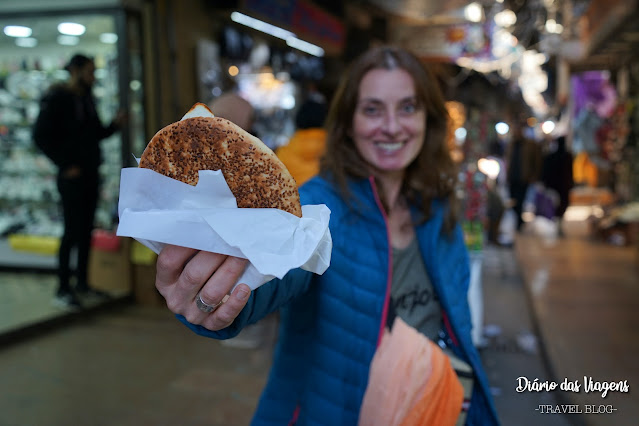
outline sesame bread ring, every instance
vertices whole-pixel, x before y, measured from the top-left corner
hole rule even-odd
[[[141,157],[139,166],[150,169],[169,177],[191,185],[198,184],[198,170],[221,170],[229,188],[235,197],[239,208],[277,208],[288,212],[298,217],[302,216],[299,194],[295,180],[273,151],[261,141],[233,123],[220,117],[190,117],[171,124],[158,131],[146,147]]]

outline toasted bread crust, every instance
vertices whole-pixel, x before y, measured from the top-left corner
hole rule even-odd
[[[139,166],[150,169],[169,177],[193,185],[197,184],[199,170],[221,170],[227,183],[237,202],[239,208],[277,208],[301,217],[301,207],[296,182],[283,164],[271,150],[258,139],[231,122],[220,117],[194,117],[184,119],[167,126],[156,133],[147,146],[141,157]]]

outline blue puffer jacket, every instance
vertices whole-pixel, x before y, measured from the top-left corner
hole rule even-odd
[[[385,326],[390,294],[391,250],[385,216],[380,208],[378,195],[372,180],[353,182],[350,187],[354,196],[352,208],[346,204],[331,184],[317,176],[300,188],[302,204],[326,204],[331,210],[330,232],[334,241],[330,267],[320,276],[299,269],[291,271],[281,280],[274,280],[260,287],[253,292],[246,306],[231,326],[215,333],[180,319],[198,334],[220,339],[234,337],[244,327],[279,309],[281,324],[271,372],[253,421],[254,425],[287,425],[295,418],[295,425],[357,425],[359,411],[368,380],[369,366]],[[467,425],[488,425],[499,424],[490,396],[488,385],[478,354],[471,341],[471,323],[467,297],[469,278],[469,260],[460,227],[448,238],[441,233],[444,213],[443,204],[435,202],[432,218],[415,229],[426,267],[441,304],[454,352],[473,366],[476,377]]]

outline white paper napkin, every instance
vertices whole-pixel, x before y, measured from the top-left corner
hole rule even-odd
[[[276,277],[281,278],[290,270],[299,267],[321,275],[330,265],[332,241],[328,225],[331,211],[324,205],[303,205],[301,218],[284,211],[276,209],[237,208],[235,199],[228,187],[220,171],[200,171],[197,186],[189,185],[144,168],[124,168],[121,173],[118,235],[134,238],[157,253],[166,243],[241,257],[249,260],[250,264],[238,282],[246,283],[253,289]]]

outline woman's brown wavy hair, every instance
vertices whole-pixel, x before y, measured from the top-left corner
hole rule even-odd
[[[367,72],[374,69],[403,69],[412,76],[419,105],[425,109],[426,125],[425,141],[422,148],[415,160],[407,168],[401,192],[409,202],[418,206],[422,214],[421,221],[425,221],[430,217],[432,200],[436,198],[445,199],[449,202],[445,223],[445,230],[450,231],[456,222],[457,208],[455,189],[457,178],[457,169],[450,155],[446,144],[449,118],[439,82],[429,68],[413,54],[401,48],[390,46],[382,46],[370,49],[352,62],[342,78],[333,98],[326,121],[327,139],[326,151],[321,161],[320,174],[331,175],[345,199],[350,199],[347,183],[348,178],[367,178],[371,173],[368,163],[363,159],[350,136],[359,95],[360,82]]]

